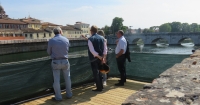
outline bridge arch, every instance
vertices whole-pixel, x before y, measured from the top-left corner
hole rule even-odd
[[[183,37],[185,38],[181,38],[178,42],[178,44],[182,44],[180,43],[182,42],[186,39],[190,39],[194,44],[194,39],[193,39],[189,37]]]
[[[158,42],[160,40],[164,40],[168,43],[170,42],[166,39],[164,38],[155,38],[157,39],[153,39],[151,43],[152,44],[156,44],[156,42]]]
[[[138,41],[142,42],[143,43],[144,43],[144,39],[140,38],[135,38],[134,40],[133,38],[132,44],[137,44]]]

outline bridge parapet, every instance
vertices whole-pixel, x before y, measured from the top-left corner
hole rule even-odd
[[[174,45],[178,45],[182,42],[181,41],[187,38],[191,38],[191,39],[194,43],[196,45],[200,45],[200,32],[195,32],[197,33],[155,33],[139,34],[126,34],[124,35],[131,45],[132,44],[136,44],[136,42],[138,39],[142,39],[145,45],[146,44],[156,44],[154,43],[160,39],[164,39],[167,40],[168,44]],[[108,39],[108,43],[111,44],[115,44],[115,41],[117,38],[113,36],[109,36],[107,37]]]

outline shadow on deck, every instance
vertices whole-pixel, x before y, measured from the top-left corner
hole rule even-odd
[[[64,91],[62,94],[63,96],[63,100],[59,102],[52,101],[51,98],[55,96],[52,95],[24,103],[20,104],[23,105],[78,105],[76,104],[81,105],[120,105],[124,102],[127,97],[139,90],[142,89],[145,84],[147,84],[148,83],[134,81],[132,80],[127,80],[125,86],[119,87],[114,86],[115,83],[117,82],[118,78],[111,78],[107,80],[107,85],[102,92],[96,92],[90,91],[94,88],[95,88],[94,84],[92,83],[82,86],[75,88],[73,88],[73,95],[72,99],[67,99],[66,100]]]

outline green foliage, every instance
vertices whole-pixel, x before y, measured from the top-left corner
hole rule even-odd
[[[106,26],[101,29],[104,31],[105,35],[109,35],[111,30],[110,31],[110,27],[106,25]]]
[[[191,27],[190,26],[188,23],[182,23],[182,32],[190,32]]]
[[[138,33],[142,33],[142,29],[140,28],[138,28]]]
[[[171,32],[171,25],[170,27],[169,23],[164,23],[166,24],[162,24],[159,28],[159,32]]]
[[[127,26],[124,26],[120,29],[123,30],[125,33],[127,31],[128,27]]]
[[[126,30],[126,29],[123,25],[123,20],[124,22],[123,18],[117,17],[116,16],[113,20],[112,24],[111,25],[112,34],[113,33],[117,32],[119,30]]]
[[[182,28],[182,24],[179,22],[174,22],[170,23],[171,28],[171,32],[181,32]]]
[[[153,33],[154,31],[154,30],[146,28],[143,30],[143,33]]]
[[[193,32],[200,32],[199,25],[197,23],[193,23],[190,25],[191,29],[190,31]]]

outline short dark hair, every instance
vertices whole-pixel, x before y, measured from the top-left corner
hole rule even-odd
[[[93,25],[92,27],[91,25],[91,30],[89,30],[95,33],[97,33],[98,29],[97,26]]]
[[[124,31],[122,30],[117,31],[122,35],[124,35]]]

